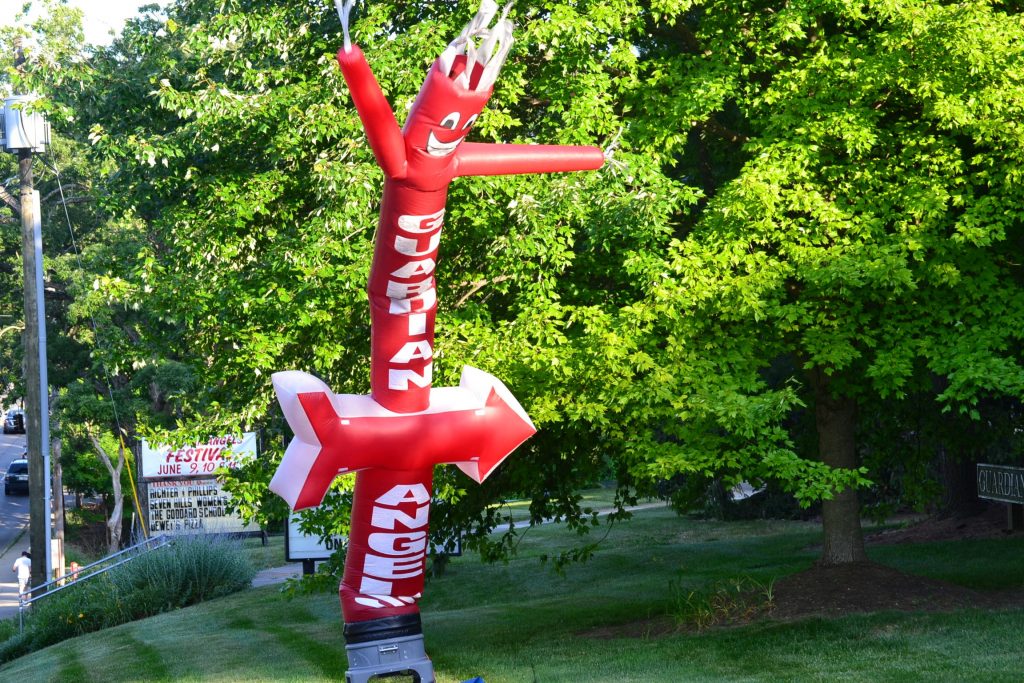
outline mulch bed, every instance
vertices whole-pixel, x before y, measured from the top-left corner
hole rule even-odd
[[[867,534],[864,541],[869,544],[888,544],[967,540],[1005,537],[1014,533],[1007,530],[1007,513],[1004,505],[991,505],[979,514],[967,517],[927,517],[904,527]]]
[[[1024,589],[1005,591],[978,591],[942,581],[908,574],[872,561],[834,566],[816,565],[805,571],[779,579],[774,584],[774,606],[757,614],[753,620],[795,620],[819,616],[828,616],[885,611],[946,611],[970,607],[997,608],[1024,606]],[[1006,537],[1012,533],[1006,530],[1006,514],[1001,506],[995,506],[980,515],[968,518],[927,518],[902,528],[868,534],[865,538],[866,544],[917,543],[921,542]],[[677,625],[671,617],[660,616],[640,621],[590,630],[577,635],[595,638],[648,637],[695,629]],[[741,625],[726,623],[718,626]]]
[[[984,593],[946,582],[908,574],[870,561],[832,566],[815,566],[805,571],[782,578],[775,583],[775,606],[768,616],[773,619],[788,620],[816,616],[836,616],[846,614],[885,611],[944,611],[989,603],[992,593]]]

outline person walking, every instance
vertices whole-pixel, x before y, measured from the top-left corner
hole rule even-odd
[[[23,594],[28,593],[31,574],[31,556],[29,552],[23,551],[20,557],[12,564],[12,569],[17,575],[19,587],[19,602],[25,599]]]

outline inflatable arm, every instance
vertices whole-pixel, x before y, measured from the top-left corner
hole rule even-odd
[[[407,162],[405,142],[390,105],[381,90],[364,55],[358,46],[353,46],[348,50],[341,48],[337,54],[337,60],[350,91],[353,101],[364,127],[368,141],[379,165],[388,177],[401,179],[405,177],[407,170]]]
[[[459,148],[456,155],[456,176],[529,174],[593,170],[600,168],[604,162],[604,151],[594,146],[570,146],[478,143],[464,142]]]

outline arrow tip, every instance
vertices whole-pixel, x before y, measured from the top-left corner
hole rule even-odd
[[[303,442],[296,438],[291,441],[269,485],[269,489],[284,499],[292,510],[299,510],[320,505],[336,476],[344,472],[344,468],[325,471],[322,463],[318,463],[318,459],[321,455],[321,448]]]
[[[302,402],[302,396],[318,398],[317,406],[331,417],[337,417],[331,403],[333,394],[325,383],[310,374],[299,371],[286,371],[273,374],[272,380],[282,411],[295,436],[290,443],[280,464],[268,487],[283,498],[294,511],[319,505],[338,472],[337,468],[331,469],[331,463],[320,461],[323,447],[313,425],[313,419]]]
[[[465,474],[478,483],[482,483],[514,450],[537,431],[521,407],[508,390],[501,386],[514,405],[494,386],[489,393],[481,419],[486,420],[486,438],[480,449],[480,455],[468,461],[455,463]]]

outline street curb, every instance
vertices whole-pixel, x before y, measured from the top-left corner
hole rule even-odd
[[[28,529],[28,524],[23,525],[20,533],[4,548],[0,552],[0,557],[5,556],[15,545],[19,543],[24,536]]]

